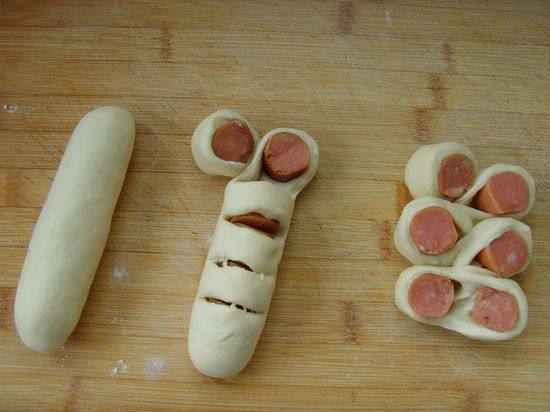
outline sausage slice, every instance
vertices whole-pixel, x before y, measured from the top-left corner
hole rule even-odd
[[[412,283],[409,289],[408,296],[409,303],[414,312],[419,316],[429,318],[440,318],[446,315],[452,305],[454,297],[454,289],[453,284],[449,278],[433,274],[426,273],[417,277]]]
[[[526,240],[516,231],[511,230],[494,240],[487,246],[478,253],[477,259],[484,267],[498,274],[502,277],[507,277],[522,268],[527,260],[528,256],[528,246]]]
[[[277,220],[267,218],[261,214],[256,212],[252,212],[247,214],[235,216],[230,219],[231,223],[238,224],[236,225],[246,226],[264,233],[271,237],[275,236],[277,232],[279,224]]]
[[[438,176],[438,184],[440,192],[445,196],[452,199],[455,199],[461,196],[472,186],[474,177],[474,167],[472,162],[467,156],[460,154],[455,154],[448,156],[441,161]]]
[[[519,307],[516,299],[512,294],[494,289],[489,287],[483,287],[476,295],[474,306],[472,310],[472,315],[475,322],[479,325],[498,332],[506,332],[512,330],[515,326],[518,320],[519,314]]]
[[[437,206],[430,206],[417,213],[412,219],[409,227],[409,231],[414,242],[420,252],[429,255],[436,255],[447,252],[456,244],[459,236],[451,214],[444,208]]]
[[[281,182],[285,182],[293,179],[304,173],[309,166],[310,160],[310,153],[307,144],[298,136],[292,133],[286,132],[281,132],[272,136],[267,145],[263,153],[264,168],[269,175],[274,179]]]
[[[515,172],[501,172],[491,177],[479,192],[475,196],[473,202],[473,206],[480,210],[496,215],[521,212],[528,206],[530,193],[528,185],[524,178]]]
[[[224,160],[244,163],[248,162],[253,152],[254,144],[254,140],[251,132],[246,124],[238,120],[231,120],[221,125],[215,132],[212,139],[212,147],[215,155]]]

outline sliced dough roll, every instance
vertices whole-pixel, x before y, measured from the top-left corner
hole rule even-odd
[[[199,371],[209,376],[223,378],[233,376],[245,368],[253,354],[265,322],[275,284],[278,266],[282,255],[297,195],[312,179],[318,168],[319,154],[316,142],[307,133],[294,129],[276,129],[264,136],[257,146],[253,157],[244,171],[226,186],[224,201],[212,240],[193,307],[188,339],[188,351],[192,362]],[[299,176],[286,182],[277,181],[270,177],[262,167],[264,150],[271,137],[283,131],[298,135],[309,147],[310,160],[308,168]],[[263,222],[278,221],[277,231],[272,235],[234,222],[234,217],[255,214],[261,214]]]
[[[231,177],[235,177],[245,169],[247,161],[224,160],[214,153],[213,140],[216,133],[221,127],[228,124],[228,122],[235,121],[247,129],[253,140],[253,146],[260,140],[259,134],[249,122],[240,114],[230,109],[221,109],[211,114],[202,120],[194,131],[191,141],[191,146],[193,157],[198,167],[205,173],[211,175],[217,175]],[[232,146],[226,146],[226,153],[239,149],[234,146],[239,144],[239,142],[233,142]],[[253,151],[253,147],[250,156],[252,156]]]
[[[499,216],[520,219],[526,216],[531,210],[534,205],[535,199],[535,184],[534,180],[527,170],[522,167],[516,165],[500,164],[495,164],[483,170],[477,175],[473,185],[465,194],[456,200],[457,203],[467,205],[471,205],[475,207],[474,203],[476,196],[493,176],[506,172],[512,172],[522,177],[527,185],[528,191],[528,200],[525,208],[519,212],[503,214],[499,214]]]
[[[523,240],[525,245],[524,250],[508,250],[503,263],[509,262],[510,264],[514,264],[513,260],[521,259],[523,263],[516,265],[516,269],[506,274],[498,273],[500,276],[509,277],[522,272],[527,268],[532,251],[532,240],[530,227],[525,224],[514,219],[508,218],[490,218],[475,225],[465,238],[461,248],[452,265],[455,266],[463,266],[476,263],[474,259],[485,248],[493,244],[492,242],[497,241],[511,231],[519,236]],[[492,270],[494,273],[498,270]],[[498,247],[495,243],[494,247]],[[519,256],[520,254],[525,256]]]
[[[411,157],[406,165],[405,174],[405,183],[413,197],[431,196],[449,198],[457,198],[463,194],[470,186],[467,184],[447,188],[447,194],[452,196],[448,196],[442,193],[443,188],[440,188],[440,182],[452,180],[456,186],[459,180],[463,181],[467,180],[464,175],[467,171],[464,164],[459,164],[449,165],[450,170],[445,170],[445,164],[454,156],[458,156],[466,159],[466,163],[470,166],[470,177],[475,176],[477,172],[478,166],[476,158],[470,148],[463,144],[455,142],[444,142],[446,143],[431,144],[420,147]]]
[[[528,317],[528,305],[525,295],[519,285],[514,281],[497,277],[491,272],[485,269],[474,266],[451,267],[427,266],[413,266],[403,271],[397,281],[395,288],[395,301],[398,308],[406,315],[419,322],[439,326],[460,333],[468,338],[491,341],[508,340],[520,334],[526,326]],[[431,274],[451,279],[457,287],[454,292],[452,306],[442,317],[434,318],[423,317],[418,315],[410,304],[410,290],[416,279],[425,274]],[[490,317],[503,318],[510,315],[510,310],[502,300],[492,300],[480,301],[480,295],[487,292],[499,293],[515,301],[514,308],[517,318],[512,328],[506,331],[499,331],[490,329],[479,323],[485,321],[499,325],[492,321]],[[480,318],[478,314],[487,316]]]
[[[30,348],[44,352],[56,350],[62,346],[78,322],[107,239],[113,213],[123,182],[134,144],[135,127],[133,117],[120,107],[100,107],[85,115],[77,125],[66,148],[43,208],[35,226],[19,282],[15,302],[15,322],[21,340]]]
[[[476,223],[490,217],[490,215],[462,205],[450,202],[446,200],[430,196],[426,196],[414,200],[405,206],[398,222],[394,235],[394,242],[398,251],[413,264],[428,264],[446,266],[451,265],[462,248],[466,236],[472,229]],[[410,228],[414,218],[420,212],[428,208],[434,207],[441,208],[447,211],[451,216],[458,234],[458,238],[456,242],[450,249],[443,253],[437,254],[427,254],[420,251],[411,234]]]

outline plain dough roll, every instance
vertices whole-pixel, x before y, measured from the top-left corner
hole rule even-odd
[[[528,306],[526,296],[518,284],[510,279],[499,278],[491,271],[475,266],[447,267],[418,265],[411,267],[403,271],[396,282],[395,291],[395,301],[398,308],[406,315],[419,322],[438,326],[455,331],[471,339],[494,341],[508,340],[520,334],[525,328],[528,318]],[[442,318],[428,318],[417,315],[411,306],[409,300],[409,290],[415,279],[426,273],[446,277],[460,284],[453,297],[454,301],[450,309]],[[477,293],[485,287],[492,288],[512,295],[517,301],[519,314],[517,322],[511,331],[500,332],[486,328],[476,323],[472,315]]]
[[[134,144],[135,126],[132,116],[120,107],[107,106],[98,108],[87,114],[78,123],[68,144],[33,232],[17,290],[14,310],[16,327],[21,339],[28,348],[43,352],[56,350],[62,346],[78,322],[107,239],[114,209],[121,189]]]
[[[191,361],[197,370],[209,376],[223,378],[233,376],[246,367],[253,354],[265,323],[275,285],[278,267],[283,251],[297,195],[310,182],[317,170],[319,161],[318,147],[314,140],[304,132],[294,129],[277,129],[268,133],[257,145],[254,155],[243,172],[226,185],[224,201],[203,271],[192,311],[188,340],[188,350]],[[299,176],[286,182],[274,181],[261,166],[264,149],[270,138],[280,132],[297,134],[306,144],[310,152],[310,166]],[[265,218],[278,220],[278,231],[271,237],[257,231],[231,223],[231,217],[260,212]],[[230,261],[244,263],[249,268],[229,265]]]
[[[405,183],[414,198],[425,196],[443,197],[440,191],[438,183],[438,173],[442,160],[449,156],[458,154],[466,157],[472,162],[474,177],[477,172],[478,164],[476,159],[470,148],[463,144],[455,142],[444,142],[446,143],[431,144],[420,147],[411,157],[408,162],[405,169]]]

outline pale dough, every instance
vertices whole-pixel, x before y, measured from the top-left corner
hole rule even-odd
[[[45,203],[34,229],[17,289],[14,312],[17,330],[23,343],[34,350],[45,352],[59,349],[77,325],[108,236],[112,215],[122,186],[134,143],[135,125],[132,116],[120,107],[100,107],[85,115],[76,127],[64,153]]]
[[[507,277],[523,272],[528,266],[532,251],[532,240],[530,226],[511,218],[490,218],[475,225],[473,229],[469,232],[465,238],[461,248],[452,265],[455,266],[463,266],[473,264],[473,260],[481,250],[487,246],[494,240],[500,237],[505,233],[513,229],[524,238],[528,247],[528,258],[522,268],[511,274]]]
[[[491,217],[491,215],[463,205],[458,204],[439,198],[429,196],[425,196],[414,200],[405,206],[399,220],[394,233],[394,242],[398,251],[413,264],[427,264],[445,266],[451,265],[462,248],[466,240],[466,236],[473,228],[476,223]],[[416,214],[423,209],[432,206],[438,206],[447,210],[452,216],[459,234],[460,238],[454,246],[448,251],[439,255],[430,255],[422,253],[419,251],[410,234],[409,229],[411,221]]]
[[[200,122],[193,134],[191,141],[191,146],[193,157],[198,167],[205,173],[211,175],[217,175],[231,177],[235,177],[245,169],[246,165],[245,163],[224,160],[218,157],[214,152],[212,146],[212,139],[216,130],[223,124],[231,120],[239,120],[245,123],[248,127],[252,135],[255,145],[260,140],[260,136],[251,124],[242,116],[238,113],[230,109],[221,109],[209,115]]]
[[[188,351],[193,364],[200,371],[209,376],[223,378],[233,376],[245,368],[252,356],[265,322],[275,285],[277,270],[282,254],[291,219],[296,197],[311,180],[317,171],[319,160],[317,143],[307,133],[294,129],[275,129],[263,137],[257,146],[253,157],[244,171],[226,185],[224,201],[205,264],[192,312],[188,341]],[[302,175],[285,183],[273,180],[262,170],[262,159],[265,146],[273,135],[282,131],[297,134],[308,145],[310,152],[310,165]],[[273,239],[252,229],[238,226],[227,221],[230,217],[257,211],[270,219],[279,220],[279,230]],[[254,272],[227,265],[227,259],[240,261],[249,266]],[[206,298],[213,298],[231,303],[231,306],[207,301]]]
[[[535,184],[534,180],[527,170],[522,167],[516,165],[502,164],[495,164],[483,170],[477,175],[471,188],[461,197],[456,200],[456,203],[469,205],[477,193],[487,182],[493,175],[503,172],[515,172],[524,178],[529,188],[529,200],[527,208],[521,212],[502,215],[500,216],[512,217],[510,218],[520,219],[526,216],[531,210],[534,205],[535,199]]]
[[[443,197],[439,190],[438,179],[438,174],[441,162],[445,158],[454,154],[461,154],[467,157],[471,160],[474,167],[474,177],[477,172],[478,164],[476,159],[470,148],[463,144],[455,142],[447,142],[443,143],[425,145],[421,147],[412,155],[407,164],[405,170],[405,183],[414,198],[425,196]]]
[[[518,284],[512,280],[495,277],[494,273],[482,268],[474,266],[450,267],[426,266],[412,266],[401,273],[395,287],[395,301],[398,308],[408,316],[417,321],[428,324],[435,325],[458,332],[467,337],[474,339],[491,341],[508,340],[520,334],[526,326],[528,317],[528,304],[524,293]],[[444,276],[459,282],[461,286],[455,294],[453,305],[447,314],[441,318],[435,319],[420,317],[411,309],[408,298],[409,288],[414,279],[424,273],[429,273]],[[519,310],[519,316],[517,324],[510,332],[497,332],[478,325],[471,316],[471,312],[474,305],[476,292],[486,286],[512,294],[517,299]]]

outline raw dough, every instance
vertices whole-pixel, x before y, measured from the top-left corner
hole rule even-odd
[[[527,268],[532,251],[532,240],[530,227],[523,223],[511,218],[491,218],[477,224],[467,235],[457,256],[452,264],[454,266],[463,266],[472,264],[472,261],[482,249],[489,245],[494,240],[500,237],[505,233],[511,230],[515,231],[525,239],[528,249],[528,258],[522,268],[513,273],[508,276],[509,277],[522,272]]]
[[[112,215],[122,186],[134,143],[135,125],[132,116],[120,107],[100,107],[84,116],[77,125],[67,146],[32,236],[18,286],[15,302],[15,322],[20,338],[29,348],[44,352],[56,350],[62,346],[75,327],[79,319],[108,236]]]
[[[470,148],[460,143],[452,142],[444,142],[446,143],[431,144],[420,147],[411,157],[408,162],[405,169],[405,183],[413,197],[429,196],[442,197],[439,190],[438,179],[438,174],[440,166],[442,160],[451,155],[456,154],[461,154],[469,158],[472,162],[474,169],[474,176],[476,175],[478,167],[477,161],[473,153]]]
[[[429,196],[425,196],[414,200],[405,206],[398,222],[394,235],[394,242],[398,251],[413,264],[428,264],[446,266],[451,265],[457,255],[463,247],[467,235],[473,228],[476,223],[491,217],[491,215],[463,205],[458,204],[439,198]],[[420,252],[414,242],[409,230],[409,226],[414,216],[421,210],[431,206],[438,206],[447,210],[452,216],[460,237],[456,244],[447,252],[437,255],[429,255]]]
[[[481,171],[475,178],[473,186],[461,197],[456,200],[456,203],[467,205],[471,203],[477,193],[487,182],[493,175],[503,172],[515,172],[524,178],[529,188],[529,203],[525,210],[521,212],[508,214],[503,216],[520,219],[526,216],[531,210],[534,205],[535,199],[535,184],[534,180],[527,170],[522,167],[516,165],[500,164],[495,164]]]
[[[398,308],[408,316],[417,321],[424,323],[438,326],[455,331],[473,339],[492,341],[507,340],[519,335],[527,325],[528,311],[528,305],[525,295],[519,285],[512,280],[495,277],[494,273],[482,268],[474,266],[451,267],[425,266],[412,266],[401,273],[395,287],[395,301]],[[408,296],[409,287],[416,277],[424,273],[429,273],[447,277],[460,283],[461,287],[455,292],[454,304],[445,316],[435,319],[424,318],[417,315],[409,305]],[[474,304],[476,292],[485,286],[512,294],[516,298],[519,309],[519,318],[514,328],[507,332],[498,332],[482,327],[475,323],[471,315],[471,311]]]
[[[214,233],[193,307],[189,329],[188,346],[189,355],[195,367],[208,376],[224,378],[237,374],[246,367],[253,354],[265,322],[275,284],[278,265],[280,261],[289,227],[296,197],[311,180],[317,171],[319,160],[317,143],[307,133],[294,129],[276,129],[264,136],[257,146],[253,157],[244,171],[227,185],[221,213]],[[308,145],[311,157],[308,169],[301,175],[290,181],[283,183],[271,179],[262,168],[262,159],[265,146],[273,134],[285,131],[296,134]],[[279,223],[278,233],[272,238],[255,230],[238,226],[229,222],[230,217],[244,214],[257,211],[269,219],[276,219]],[[253,272],[227,264],[228,259],[243,262],[251,268]]]
[[[235,177],[245,169],[246,164],[238,162],[224,160],[216,156],[212,148],[212,138],[217,129],[224,123],[230,120],[239,120],[245,123],[248,127],[253,137],[255,144],[260,140],[260,136],[251,124],[242,116],[238,113],[230,109],[221,109],[209,115],[201,121],[194,132],[191,141],[191,145],[193,157],[198,167],[205,173],[211,175],[217,175],[231,177]]]

